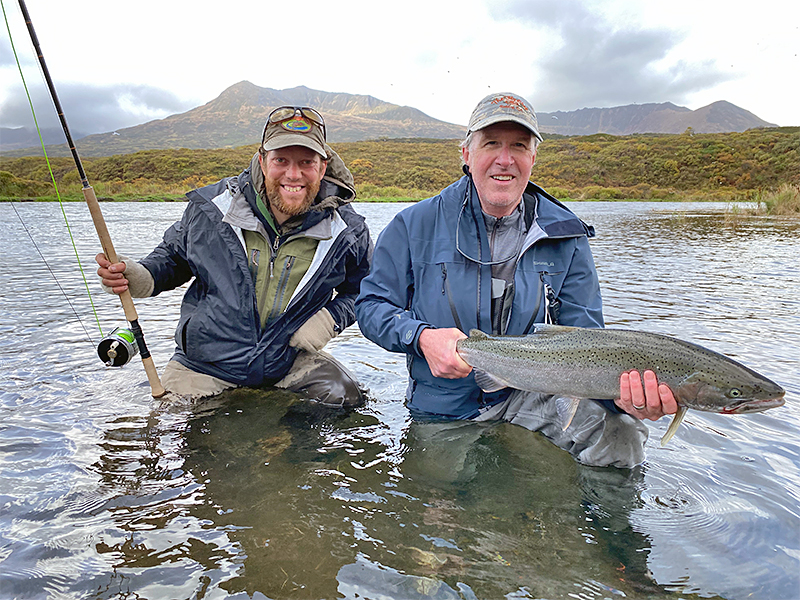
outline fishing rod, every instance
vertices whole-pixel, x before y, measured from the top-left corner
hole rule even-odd
[[[130,325],[130,331],[117,328],[98,345],[98,353],[108,366],[120,366],[128,362],[135,353],[139,352],[151,389],[152,396],[158,398],[166,394],[144,339],[144,335],[138,320],[138,315],[129,291],[119,294],[126,318]],[[45,62],[43,54],[24,0],[18,0],[32,42],[34,47],[52,99],[80,177],[82,185],[82,191],[103,250],[104,254],[111,263],[119,262],[118,256],[115,250],[95,193],[89,182],[72,138],[51,77]]]

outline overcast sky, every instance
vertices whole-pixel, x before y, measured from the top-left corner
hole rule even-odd
[[[465,124],[474,105],[489,92],[512,91],[527,97],[539,112],[667,101],[694,109],[725,99],[777,125],[800,125],[800,59],[800,3],[775,0],[753,2],[690,0],[651,1],[617,0],[407,0],[392,4],[367,0],[307,0],[301,3],[240,0],[202,3],[177,0],[118,2],[111,0],[25,0],[72,132],[76,134],[107,132],[185,111],[214,99],[228,87],[245,79],[259,86],[281,89],[302,85],[324,91],[371,95],[387,102],[411,106],[446,122]],[[13,41],[41,127],[57,125],[17,0],[2,0],[11,35],[3,22],[0,38],[0,127],[33,127],[33,119],[12,48]]]

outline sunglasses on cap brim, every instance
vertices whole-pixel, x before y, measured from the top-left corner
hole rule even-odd
[[[268,116],[268,123],[277,124],[300,115],[306,118],[324,129],[325,125],[322,115],[314,109],[309,107],[304,107],[285,106],[274,109]]]

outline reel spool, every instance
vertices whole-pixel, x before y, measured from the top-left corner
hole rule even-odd
[[[116,327],[112,332],[102,339],[98,346],[98,354],[100,358],[107,366],[120,367],[128,363],[138,352],[138,347],[133,334],[129,329]]]

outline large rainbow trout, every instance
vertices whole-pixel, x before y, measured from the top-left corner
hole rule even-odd
[[[661,441],[662,447],[673,436],[688,409],[728,414],[739,414],[763,411],[784,404],[784,389],[772,381],[730,358],[701,346],[668,336],[634,330],[610,329],[595,329],[537,324],[534,333],[526,336],[492,336],[473,329],[468,337],[457,342],[457,352],[475,371],[477,384],[487,392],[505,387],[570,397],[573,401],[565,430],[581,399],[619,399],[619,377],[623,372],[653,370],[659,381],[670,387],[679,405],[679,409]]]

